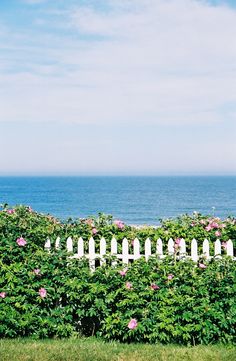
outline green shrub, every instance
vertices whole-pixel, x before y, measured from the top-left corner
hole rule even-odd
[[[64,249],[49,252],[42,250],[47,237],[54,238],[59,235],[64,240],[69,236],[78,235],[88,239],[92,234],[92,229],[96,227],[98,231],[95,238],[116,236],[120,241],[125,236],[132,240],[137,235],[142,242],[147,236],[158,237],[160,233],[175,237],[181,236],[198,238],[193,232],[194,227],[199,230],[203,216],[183,217],[176,220],[163,222],[163,226],[157,229],[151,228],[136,230],[128,226],[117,227],[110,217],[102,216],[96,219],[62,223],[52,217],[32,212],[29,208],[20,206],[11,211],[5,207],[0,213],[0,337],[32,336],[36,338],[55,337],[66,337],[79,333],[85,335],[96,335],[109,340],[119,340],[123,342],[136,342],[194,344],[206,344],[219,342],[228,343],[236,343],[236,308],[235,304],[236,290],[235,280],[236,272],[236,261],[226,257],[196,264],[191,261],[176,261],[170,257],[161,260],[152,257],[147,263],[143,258],[134,262],[126,270],[120,262],[116,267],[111,267],[111,259],[107,257],[107,264],[90,273],[87,259],[78,260],[69,258]],[[222,231],[226,237],[235,235],[235,220],[229,219]],[[189,227],[189,223],[194,221],[200,223]],[[186,234],[180,234],[184,229]]]

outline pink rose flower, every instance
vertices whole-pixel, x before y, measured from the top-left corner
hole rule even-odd
[[[172,280],[174,276],[173,274],[168,274],[167,278],[168,280]]]
[[[95,228],[92,228],[92,232],[95,236],[98,232],[99,231]]]
[[[14,209],[11,209],[7,210],[7,213],[10,214],[14,214],[15,212],[15,210]]]
[[[226,224],[222,223],[220,226],[221,230],[222,229],[226,227]]]
[[[128,328],[131,330],[135,329],[138,325],[138,323],[136,319],[131,319],[128,324]]]
[[[40,269],[34,269],[33,271],[35,274],[36,275],[40,275]]]
[[[21,237],[17,239],[16,242],[19,246],[25,246],[27,244],[26,240],[22,237]]]
[[[225,251],[227,248],[227,242],[222,242],[222,247]]]
[[[221,236],[221,232],[220,231],[216,231],[215,234],[218,238],[219,237]]]
[[[1,292],[0,294],[0,298],[5,298],[6,296],[6,292]]]
[[[47,292],[45,288],[40,288],[39,290],[39,294],[41,298],[45,298],[47,296]]]
[[[218,223],[213,221],[211,224],[211,227],[214,228],[219,228],[219,227]]]
[[[193,221],[190,225],[192,226],[190,227],[194,227],[195,225],[195,223]]]
[[[204,269],[207,267],[205,264],[201,263],[199,263],[199,268]]]
[[[123,230],[125,226],[123,222],[119,220],[115,220],[114,223],[117,227],[118,228],[122,230],[122,228]]]
[[[126,286],[125,284],[126,289],[132,289],[132,283],[128,282],[126,282]]]
[[[210,224],[206,226],[205,229],[205,230],[209,232],[210,230],[211,232],[212,226]]]
[[[124,269],[124,270],[119,271],[119,273],[121,276],[125,276],[127,272],[128,271]]]
[[[157,285],[153,283],[152,283],[150,287],[151,287],[152,290],[157,290],[161,288]]]

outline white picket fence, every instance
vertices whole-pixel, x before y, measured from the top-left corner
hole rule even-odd
[[[121,260],[127,266],[130,260],[136,260],[143,256],[147,261],[150,256],[158,256],[159,258],[163,258],[167,255],[172,255],[177,254],[178,259],[190,258],[194,261],[197,262],[199,258],[203,256],[207,259],[214,257],[221,257],[223,244],[227,255],[231,257],[235,260],[232,239],[222,243],[219,239],[214,242],[214,254],[210,255],[210,242],[206,239],[204,240],[202,246],[202,251],[200,254],[197,240],[195,239],[191,240],[190,254],[187,254],[186,249],[186,243],[184,239],[181,239],[176,252],[176,246],[173,239],[169,239],[167,246],[167,254],[163,254],[163,242],[160,238],[155,242],[155,246],[152,248],[152,241],[148,238],[146,239],[144,249],[144,254],[140,254],[140,241],[136,238],[134,239],[132,244],[133,250],[132,254],[129,253],[130,243],[125,237],[122,242],[122,253],[118,253],[118,242],[114,237],[110,242],[110,250],[108,254],[107,249],[107,241],[103,238],[100,239],[99,244],[99,253],[96,253],[95,240],[91,237],[88,242],[88,253],[85,253],[85,241],[81,237],[77,242],[77,246],[70,236],[66,242],[67,251],[73,254],[76,245],[76,253],[70,257],[75,258],[80,258],[85,257],[89,259],[90,263],[90,267],[93,271],[95,267],[95,261],[98,260],[101,266],[105,261],[104,256],[111,255]],[[45,244],[45,249],[49,251],[52,247],[50,239],[48,239]],[[60,249],[60,238],[58,237],[55,242],[54,249]],[[152,249],[155,248],[156,252],[152,254]],[[116,264],[115,260],[112,264]]]

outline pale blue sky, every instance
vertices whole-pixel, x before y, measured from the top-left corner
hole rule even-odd
[[[152,175],[173,174],[236,174],[236,1],[200,0],[56,0],[0,0],[0,142],[2,151],[0,157],[0,175],[15,174],[110,174],[148,174]]]

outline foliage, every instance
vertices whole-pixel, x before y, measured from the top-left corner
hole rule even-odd
[[[96,335],[109,340],[118,340],[124,342],[134,342],[190,344],[236,343],[236,309],[235,305],[236,287],[235,283],[236,269],[236,262],[229,258],[213,259],[208,263],[203,260],[198,264],[188,261],[176,261],[171,257],[164,260],[152,258],[147,262],[141,258],[126,269],[119,263],[115,266],[111,266],[111,259],[107,258],[107,264],[97,268],[95,272],[91,273],[86,259],[77,260],[70,258],[63,249],[49,252],[42,250],[47,237],[65,237],[75,234],[88,238],[93,234],[95,238],[103,236],[111,237],[114,233],[119,240],[130,236],[145,239],[149,230],[155,237],[159,237],[158,232],[169,232],[176,237],[181,236],[177,231],[178,226],[187,233],[187,225],[195,219],[196,224],[189,229],[192,233],[194,227],[199,232],[202,216],[186,216],[173,221],[164,221],[161,228],[134,229],[118,221],[114,223],[111,217],[101,216],[97,219],[93,219],[62,223],[50,216],[45,216],[34,212],[29,208],[20,206],[13,209],[5,208],[0,213],[0,337],[32,336],[36,338],[55,337],[68,337],[74,335]],[[230,219],[224,222],[218,221],[218,225],[227,224],[221,230],[225,237],[235,234],[235,219]]]

